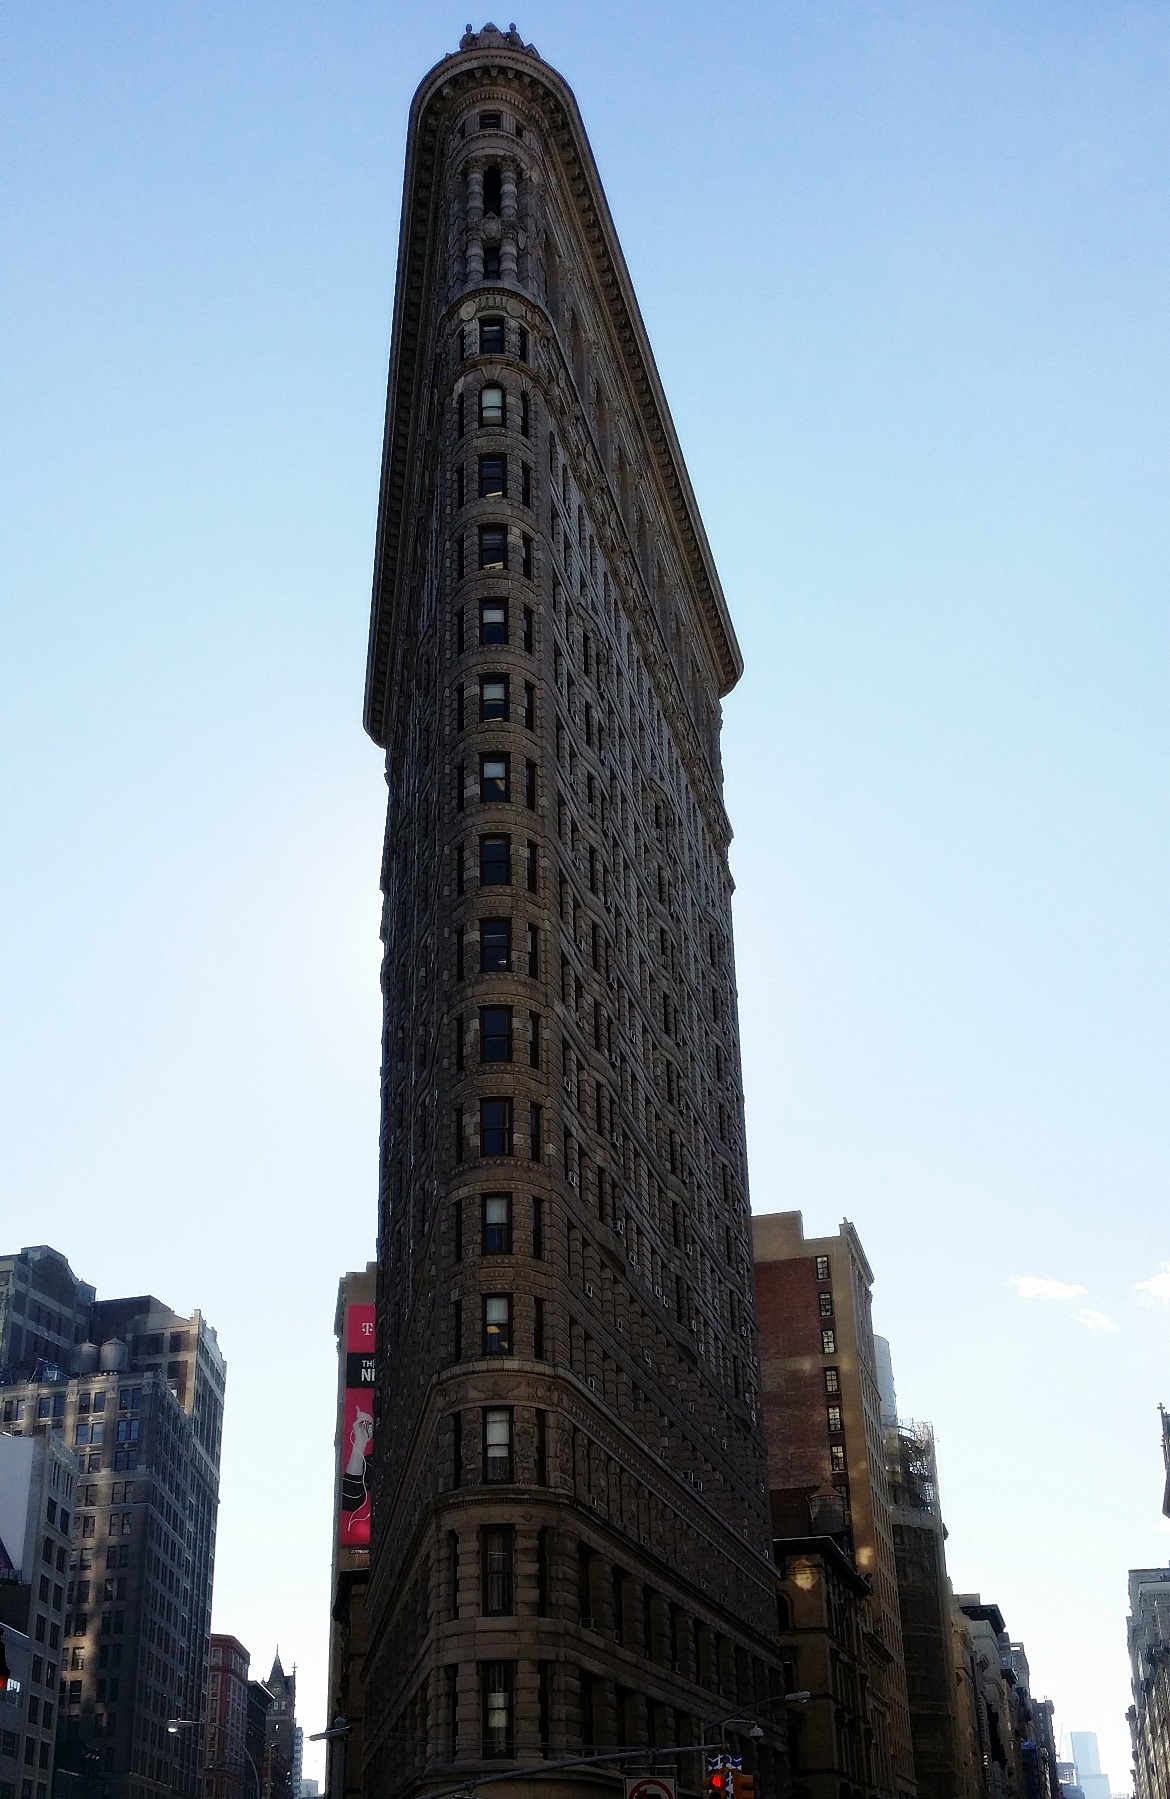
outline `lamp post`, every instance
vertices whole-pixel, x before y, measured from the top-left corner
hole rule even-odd
[[[198,1721],[188,1719],[172,1718],[167,1720],[166,1725],[167,1734],[177,1739],[183,1731],[198,1729]],[[172,1771],[170,1786],[173,1792],[175,1783]]]
[[[333,1719],[332,1725],[323,1732],[310,1734],[309,1741],[324,1741],[329,1745],[334,1745],[328,1759],[329,1777],[327,1799],[344,1799],[347,1779],[347,1740],[350,1733],[350,1722],[341,1714]]]

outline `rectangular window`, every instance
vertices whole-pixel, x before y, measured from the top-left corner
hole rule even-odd
[[[479,419],[481,427],[503,427],[506,423],[506,401],[504,391],[499,385],[489,384],[480,389],[479,410]]]
[[[487,316],[480,319],[480,353],[486,355],[499,355],[505,353],[505,319],[499,316]],[[484,117],[492,117],[497,128],[499,123],[499,115],[481,115],[481,129],[485,128],[483,124]]]
[[[458,896],[463,896],[465,888],[465,853],[463,844],[459,844],[456,849],[456,892]]]
[[[509,885],[511,880],[510,857],[510,838],[506,836],[485,836],[480,838],[480,885]]]
[[[482,1691],[482,1754],[485,1759],[511,1759],[514,1753],[513,1702],[513,1665],[505,1662],[491,1662],[483,1665],[481,1677]]]
[[[453,1150],[455,1162],[460,1165],[465,1160],[465,1142],[464,1109],[462,1105],[456,1105],[453,1110]]]
[[[832,1444],[830,1448],[830,1455],[831,1471],[836,1472],[846,1472],[845,1447],[841,1444]]]
[[[460,812],[464,810],[465,800],[465,785],[466,777],[465,764],[461,762],[454,767],[456,792],[455,798],[456,810]]]
[[[818,1294],[819,1312],[821,1317],[826,1318],[833,1316],[833,1301],[831,1292],[822,1291]]]
[[[488,1007],[480,1009],[480,1063],[510,1062],[513,1058],[512,1023],[512,1009],[508,1007]]]
[[[492,803],[507,802],[510,796],[510,756],[505,755],[480,755],[480,798],[482,803]]]
[[[485,1194],[482,1198],[482,1249],[484,1254],[510,1254],[512,1250],[512,1196],[508,1194]]]
[[[524,801],[527,809],[535,811],[537,804],[537,766],[535,761],[526,759],[524,775]]]
[[[834,1355],[836,1351],[835,1332],[831,1329],[823,1329],[821,1333],[822,1347],[822,1353],[826,1355]]]
[[[479,611],[479,638],[481,647],[498,644],[506,644],[508,640],[508,618],[507,601],[497,598],[481,601]]]
[[[484,1471],[486,1482],[509,1482],[512,1478],[512,1408],[486,1408],[483,1415],[484,1449]]]
[[[485,455],[478,458],[479,498],[506,498],[508,492],[507,457],[502,455]]]
[[[521,502],[524,507],[531,509],[532,501],[531,481],[532,473],[531,467],[527,464],[522,462],[521,467]]]
[[[829,1432],[835,1434],[842,1432],[842,1417],[840,1405],[829,1405],[827,1409],[827,1424]]]
[[[456,401],[456,434],[461,440],[465,434],[466,426],[466,411],[464,394],[460,391]]]
[[[542,1124],[541,1107],[535,1103],[531,1103],[529,1107],[529,1155],[531,1161],[539,1163],[542,1153]]]
[[[524,682],[523,724],[528,731],[535,731],[536,727],[535,716],[535,685],[530,682]]]
[[[513,1556],[514,1532],[512,1526],[486,1526],[482,1533],[482,1607],[485,1615],[496,1616],[511,1615],[514,1609],[513,1592]]]
[[[824,1381],[826,1394],[837,1394],[840,1390],[838,1368],[832,1367],[824,1369]]]
[[[524,534],[521,538],[522,557],[521,562],[521,574],[524,579],[532,580],[533,576],[533,539],[528,535]]]
[[[511,919],[491,917],[480,919],[480,967],[482,973],[507,973],[511,966]]]
[[[530,923],[527,927],[527,971],[530,978],[539,980],[540,972],[540,941],[539,926]]]
[[[485,1157],[509,1157],[513,1152],[512,1100],[508,1097],[494,1097],[480,1100],[480,1133],[481,1155]]]
[[[458,926],[455,933],[455,968],[456,978],[460,980],[464,978],[465,954],[465,930],[464,926]]]
[[[541,1067],[541,1022],[540,1015],[531,1010],[528,1015],[528,1062],[530,1067],[538,1069]]]
[[[520,425],[521,435],[526,438],[530,436],[530,402],[528,393],[524,391],[521,395],[521,418]],[[522,360],[527,361],[527,332],[521,326],[521,337],[524,348],[522,352]]]
[[[545,1360],[545,1303],[542,1298],[536,1297],[533,1302],[533,1360],[541,1361]]]
[[[465,727],[465,696],[464,685],[461,681],[455,688],[456,704],[456,732],[462,732]]]
[[[509,713],[509,690],[508,677],[504,675],[483,676],[480,681],[480,722],[508,721]]]
[[[483,525],[478,528],[479,554],[479,569],[489,571],[502,571],[508,568],[508,535],[506,526],[498,525]]]
[[[830,1258],[826,1255],[816,1256],[816,1280],[821,1281],[828,1281],[830,1277]]]
[[[455,1299],[451,1305],[451,1352],[453,1362],[460,1362],[463,1356],[462,1327],[463,1308],[461,1299]]]
[[[533,609],[526,606],[523,610],[522,625],[522,648],[525,653],[532,654],[534,649],[534,616]]]
[[[520,326],[518,330],[518,359],[525,363],[529,362],[529,335],[526,327]],[[517,129],[517,136],[521,135],[520,128]],[[527,394],[523,398],[527,401]],[[528,434],[525,429],[524,435]]]
[[[463,1016],[459,1014],[454,1021],[455,1066],[457,1071],[463,1071],[465,1064],[465,1022]]]
[[[485,243],[483,247],[483,269],[484,279],[488,281],[494,281],[499,279],[501,274],[501,253],[499,244]]]
[[[531,1254],[533,1259],[543,1260],[543,1199],[539,1197],[533,1197],[531,1204]]]
[[[529,840],[526,845],[526,884],[528,892],[539,893],[539,865],[537,844],[533,841]]]
[[[512,1296],[503,1294],[491,1294],[483,1296],[483,1346],[482,1353],[486,1356],[507,1356],[512,1354]]]

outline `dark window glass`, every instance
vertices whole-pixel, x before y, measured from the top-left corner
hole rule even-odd
[[[502,427],[506,425],[506,397],[503,388],[494,384],[489,384],[481,388],[479,398],[479,420],[481,427]]]
[[[463,895],[465,884],[465,854],[464,847],[461,843],[456,849],[456,889],[457,895]]]
[[[518,356],[521,361],[527,363],[530,355],[529,342],[529,334],[525,326],[519,326],[518,331]],[[522,406],[526,408],[527,402],[527,395],[522,396]]]
[[[497,571],[506,569],[508,565],[508,539],[506,527],[493,525],[479,527],[479,567],[484,570]]]
[[[510,758],[506,755],[480,755],[480,798],[483,803],[501,802],[509,800],[510,776]]]
[[[530,1160],[539,1164],[541,1158],[542,1150],[542,1120],[541,1107],[535,1103],[531,1103],[529,1107],[529,1150]]]
[[[500,599],[491,599],[480,602],[480,645],[506,644],[508,640],[508,620],[507,601]]]
[[[521,434],[526,437],[530,437],[530,403],[528,394],[526,392],[521,395],[521,419],[520,424]],[[524,333],[524,340],[526,345],[527,334]],[[523,360],[527,360],[526,354]]]
[[[523,578],[531,580],[533,576],[533,541],[530,536],[524,535],[521,540],[522,550],[521,573]]]
[[[543,1361],[545,1357],[544,1300],[538,1296],[533,1302],[533,1359]]]
[[[499,244],[486,243],[483,250],[483,271],[485,280],[499,280],[501,272],[501,252]]]
[[[497,111],[485,111],[478,114],[478,127],[481,131],[501,128],[502,120],[502,114]]]
[[[480,885],[510,885],[510,838],[506,836],[485,836],[480,839]]]
[[[527,928],[527,967],[530,978],[538,979],[540,974],[540,940],[539,927],[530,923]]]
[[[506,456],[496,455],[479,457],[479,498],[506,498],[508,491],[508,466]]]
[[[480,1100],[481,1154],[485,1157],[509,1157],[512,1153],[513,1124],[511,1098],[497,1097]]]
[[[529,1012],[528,1019],[528,1055],[529,1065],[534,1068],[539,1069],[541,1065],[541,1022],[539,1014],[535,1012]]]
[[[525,653],[532,654],[534,647],[534,614],[531,608],[525,607],[523,612],[522,635],[522,647]]]
[[[484,1356],[497,1355],[510,1355],[512,1351],[512,1300],[510,1295],[493,1294],[483,1296],[483,1352]]]
[[[536,842],[528,841],[526,848],[526,882],[528,891],[535,893],[539,892],[539,871],[538,852]]]
[[[466,417],[465,396],[461,391],[457,398],[456,407],[456,427],[457,435],[460,439],[465,435]]]
[[[531,469],[528,464],[522,463],[521,468],[521,504],[530,509],[532,505],[531,482]]]
[[[509,1526],[491,1526],[484,1529],[482,1536],[483,1609],[486,1615],[510,1615],[513,1611],[513,1529]]]
[[[523,721],[525,728],[531,731],[535,731],[535,685],[530,682],[524,682],[524,691]]]
[[[509,714],[509,684],[507,675],[483,676],[480,681],[480,722],[507,721]]]
[[[511,964],[511,920],[503,918],[485,918],[480,921],[480,972],[509,972]]]
[[[512,1196],[508,1194],[485,1194],[482,1199],[483,1215],[483,1254],[510,1254],[512,1247]]]
[[[512,1058],[512,1010],[508,1007],[486,1007],[480,1009],[480,1062],[510,1062]]]
[[[537,1197],[532,1199],[532,1239],[531,1252],[533,1259],[543,1260],[543,1199]]]
[[[536,791],[537,777],[537,767],[535,761],[529,760],[525,762],[524,785],[524,797],[526,808],[535,811],[537,803]]]

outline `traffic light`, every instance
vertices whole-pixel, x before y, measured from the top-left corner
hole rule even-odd
[[[734,1777],[734,1799],[755,1799],[755,1784],[753,1776],[745,1772],[736,1770]]]
[[[707,1799],[732,1799],[732,1769],[721,1765],[709,1770],[706,1785]]]

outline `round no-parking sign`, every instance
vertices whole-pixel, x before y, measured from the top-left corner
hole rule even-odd
[[[625,1782],[626,1799],[675,1799],[674,1781],[656,1776],[643,1776],[631,1779],[627,1778]]]

